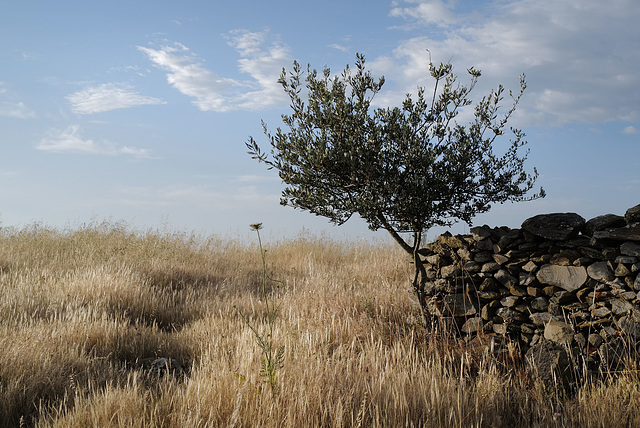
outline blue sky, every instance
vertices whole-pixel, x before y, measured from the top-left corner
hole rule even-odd
[[[431,86],[427,71],[429,49],[434,62],[451,62],[464,82],[467,67],[474,66],[483,72],[474,100],[500,84],[516,90],[520,73],[527,75],[528,88],[512,124],[525,130],[530,149],[529,168],[536,166],[548,197],[534,202],[499,205],[474,223],[518,227],[528,216],[546,212],[576,212],[587,218],[606,213],[620,214],[640,201],[640,13],[635,0],[520,0],[473,1],[411,0],[377,1],[365,0],[309,2],[237,0],[233,2],[188,1],[4,1],[0,6],[0,225],[21,227],[37,222],[60,228],[108,219],[125,222],[138,229],[165,227],[176,230],[245,235],[250,223],[262,221],[273,236],[294,236],[304,229],[344,237],[374,236],[358,218],[336,229],[324,219],[278,204],[282,186],[275,173],[249,159],[244,144],[251,134],[267,148],[260,126],[261,118],[275,129],[289,105],[276,81],[282,67],[289,67],[294,59],[320,70],[325,64],[337,72],[354,60],[356,51],[364,54],[374,75],[385,75],[387,83],[375,100],[378,106],[396,106],[407,92],[415,93],[417,86]],[[454,232],[464,232],[469,226],[455,225]]]

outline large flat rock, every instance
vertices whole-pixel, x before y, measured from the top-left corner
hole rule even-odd
[[[546,239],[555,240],[566,240],[577,236],[585,224],[585,219],[576,213],[553,213],[537,215],[526,220],[522,224],[521,228],[535,235]]]
[[[568,291],[575,291],[585,284],[588,278],[586,267],[568,266],[562,266],[547,264],[539,269],[536,276],[539,281],[544,284],[556,286]]]
[[[590,236],[595,232],[611,228],[617,228],[626,226],[627,224],[624,217],[619,215],[611,214],[605,214],[593,218],[587,221],[585,225],[585,233]]]
[[[635,226],[632,226],[620,228],[610,229],[599,231],[593,233],[593,237],[597,239],[610,239],[626,241],[640,241],[640,224],[636,224]]]

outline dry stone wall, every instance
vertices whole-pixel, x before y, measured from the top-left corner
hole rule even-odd
[[[590,367],[600,367],[604,364],[613,369],[619,363],[629,339],[640,339],[640,204],[627,210],[624,216],[609,214],[586,220],[576,213],[559,213],[539,215],[526,220],[519,229],[483,226],[471,228],[468,235],[444,234],[419,251],[428,275],[426,307],[433,316],[456,326],[460,334],[470,340],[479,335],[508,338],[517,344],[523,355],[531,356],[542,349],[571,350],[577,352]]]

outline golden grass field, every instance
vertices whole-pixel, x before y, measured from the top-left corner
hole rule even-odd
[[[134,232],[120,225],[104,223],[63,231],[35,225],[19,229],[3,228],[0,237],[0,426],[7,427],[399,427],[505,427],[554,426],[595,427],[640,426],[640,378],[632,372],[581,387],[572,397],[550,386],[530,382],[523,370],[493,362],[487,355],[467,349],[450,335],[428,331],[410,319],[419,316],[407,297],[413,266],[393,243],[346,242],[306,235],[265,245],[269,276],[284,282],[271,296],[281,309],[274,326],[274,344],[285,346],[284,367],[278,371],[274,390],[260,378],[261,352],[252,333],[237,310],[249,316],[254,324],[264,321],[264,304],[261,292],[262,264],[257,242],[156,231]],[[183,377],[151,377],[135,362],[152,357],[176,358],[189,370]]]

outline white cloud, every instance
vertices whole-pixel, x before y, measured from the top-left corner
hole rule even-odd
[[[71,104],[74,112],[81,114],[91,114],[124,108],[128,108],[137,106],[155,104],[165,104],[163,100],[156,98],[145,96],[138,93],[128,84],[120,83],[108,83],[86,88],[66,97]]]
[[[51,152],[70,152],[101,155],[129,155],[138,158],[150,158],[150,152],[146,149],[123,146],[118,146],[108,142],[97,143],[90,139],[85,139],[80,136],[78,126],[70,126],[63,131],[58,130],[50,132],[50,135],[44,138],[36,145],[36,149]]]
[[[18,102],[0,101],[0,116],[13,117],[11,118],[24,119],[33,118],[38,116],[22,102]]]
[[[632,135],[636,134],[640,134],[640,129],[637,128],[633,126],[626,126],[622,131],[622,133]]]
[[[287,46],[275,42],[265,48],[268,33],[255,33],[242,30],[236,30],[228,34],[229,45],[236,49],[242,57],[238,62],[239,71],[249,75],[251,79],[244,81],[223,77],[204,67],[201,60],[184,45],[177,43],[157,49],[138,47],[158,67],[168,72],[167,77],[168,83],[185,95],[195,98],[193,102],[200,110],[207,111],[257,110],[274,106],[286,100],[277,81],[282,68],[290,63],[290,58]]]
[[[281,85],[277,82],[283,67],[290,65],[291,59],[288,46],[275,42],[268,47],[263,47],[267,33],[256,33],[240,30],[231,33],[230,46],[234,47],[244,57],[237,61],[240,71],[249,75],[252,79],[251,85],[255,90],[244,92],[238,98],[238,109],[257,110],[274,106],[286,101]]]
[[[390,12],[390,16],[416,19],[427,24],[435,24],[441,26],[447,26],[455,22],[456,18],[452,10],[454,6],[453,2],[444,2],[440,0],[409,0],[408,3],[418,4],[410,7],[394,7]]]
[[[143,47],[137,48],[147,54],[150,60],[162,69],[168,71],[167,78],[168,83],[185,95],[195,98],[194,104],[202,111],[225,111],[232,110],[233,106],[229,105],[224,93],[242,85],[233,79],[224,78],[204,68],[198,58],[184,45],[176,43],[172,46],[164,46],[159,49],[154,49]]]
[[[344,52],[348,52],[351,50],[346,46],[338,44],[332,44],[328,46],[330,47]]]
[[[613,0],[606,2],[595,0],[536,0],[496,1],[475,15],[470,19],[462,19],[450,2],[410,0],[392,10],[392,14],[420,24],[426,29],[429,25],[445,23],[449,26],[439,37],[416,37],[402,42],[390,56],[374,61],[386,64],[398,88],[376,99],[397,102],[407,91],[415,92],[416,85],[428,86],[432,83],[427,77],[428,49],[432,52],[434,63],[452,61],[462,79],[465,69],[473,65],[484,72],[476,93],[483,94],[500,82],[509,88],[517,89],[517,76],[524,72],[529,85],[521,106],[519,118],[527,124],[602,123],[615,120],[636,121],[640,116],[640,106],[634,94],[640,93],[640,79],[636,71],[640,66],[640,60],[635,43],[639,36],[636,24],[640,18],[640,10],[633,0]],[[426,10],[431,10],[432,22],[427,19]],[[447,11],[454,13],[452,18]]]
[[[22,102],[17,100],[13,95],[9,94],[9,92],[4,86],[4,82],[0,82],[0,116],[22,119],[34,118],[38,116]]]
[[[249,56],[260,55],[262,51],[261,47],[264,43],[266,34],[258,32],[250,32],[246,30],[234,30],[229,33],[228,39],[230,39],[229,44],[239,52],[241,56]]]

